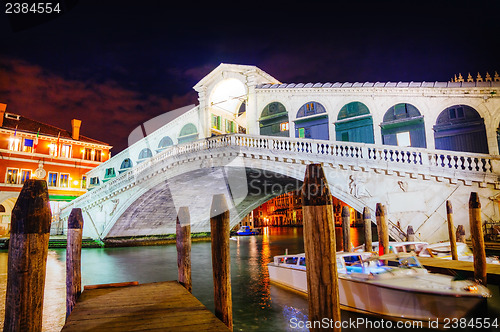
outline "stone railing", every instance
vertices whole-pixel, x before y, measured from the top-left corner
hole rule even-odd
[[[221,152],[234,151],[250,157],[255,155],[271,157],[278,157],[290,159],[296,162],[322,162],[326,164],[349,166],[355,168],[373,169],[378,172],[383,171],[389,175],[393,172],[408,173],[414,177],[419,174],[425,179],[434,176],[438,182],[446,179],[452,183],[462,182],[469,185],[476,181],[481,187],[489,183],[498,187],[498,174],[500,174],[500,157],[491,155],[407,147],[403,147],[346,142],[301,139],[284,137],[254,136],[239,134],[232,134],[218,136],[172,146],[145,161],[137,165],[127,172],[121,174],[76,199],[61,210],[61,216],[68,214],[71,207],[91,204],[135,184],[138,179],[150,176],[161,169],[165,170],[165,165],[188,158],[192,158],[198,153],[209,153],[216,150]]]

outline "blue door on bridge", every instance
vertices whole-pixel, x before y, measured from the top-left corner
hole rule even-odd
[[[297,120],[295,120],[295,138],[305,138],[327,140],[329,139],[328,116],[324,106],[316,102],[308,102],[300,108],[297,114]]]
[[[449,107],[442,111],[438,117],[434,127],[435,145],[436,149],[467,152],[480,153],[488,154],[489,152],[485,127],[484,120],[474,108],[466,105],[455,105]]]
[[[335,124],[336,138],[337,141],[343,141],[365,143],[374,143],[373,122],[372,117],[367,106],[360,102],[352,102],[343,106],[340,111]]]

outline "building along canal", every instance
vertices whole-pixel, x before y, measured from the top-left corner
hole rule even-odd
[[[302,227],[270,227],[263,229],[263,233],[257,236],[237,237],[235,241],[230,241],[234,331],[305,331],[298,322],[307,320],[308,304],[305,295],[272,284],[269,280],[267,265],[275,255],[284,254],[286,249],[291,253],[304,252]],[[175,244],[159,246],[112,248],[88,248],[82,250],[82,279],[84,285],[137,281],[145,283],[177,279],[177,254]],[[49,250],[44,309],[44,331],[59,331],[64,324],[65,308],[65,249]],[[193,294],[209,309],[213,311],[213,286],[210,242],[192,242],[192,264]],[[394,322],[392,329],[387,329],[387,321],[345,311],[342,311],[342,321],[349,322],[362,322],[343,329],[343,331],[370,331],[378,326],[380,331],[398,331]],[[498,286],[489,286],[494,296],[488,301],[487,309],[470,317],[500,317],[500,306]],[[5,291],[7,275],[7,250],[1,250],[0,255],[0,316],[4,316]],[[359,245],[362,237],[362,228],[350,228],[353,245]],[[337,228],[337,248],[341,248],[341,239],[340,228]],[[427,329],[417,329],[422,332]],[[466,328],[458,330],[470,330]]]

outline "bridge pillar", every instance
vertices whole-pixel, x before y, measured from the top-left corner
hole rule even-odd
[[[255,84],[250,84],[248,87],[249,92],[248,97],[246,108],[247,133],[251,135],[260,135],[259,127],[257,119],[259,118],[259,111],[257,108],[257,103],[255,89]],[[252,83],[253,80],[250,80],[250,83]]]

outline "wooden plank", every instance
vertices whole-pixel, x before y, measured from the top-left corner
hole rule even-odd
[[[227,327],[211,312],[181,285],[177,281],[158,282],[135,286],[113,287],[84,290],[78,300],[62,331],[157,331],[228,331]]]
[[[472,262],[462,261],[457,261],[445,259],[419,257],[418,259],[422,265],[433,272],[436,272],[448,274],[454,274],[461,273],[465,277],[473,277],[474,273],[474,268]],[[486,264],[487,275],[488,277],[488,282],[491,284],[495,284],[500,285],[500,264]]]

